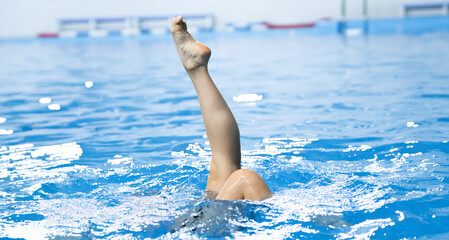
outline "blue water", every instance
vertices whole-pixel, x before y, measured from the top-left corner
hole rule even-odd
[[[211,74],[234,113],[241,131],[243,156],[242,165],[259,173],[275,194],[272,198],[262,202],[225,202],[204,199],[210,153],[195,92],[179,61],[171,38],[92,39],[33,41],[3,41],[0,47],[0,239],[297,239],[449,239],[449,45],[447,32],[416,36],[375,36],[346,38],[339,36],[298,36],[287,31],[257,34],[204,35],[199,39],[213,49],[210,65]]]

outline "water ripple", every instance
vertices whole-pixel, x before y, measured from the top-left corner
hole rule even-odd
[[[286,36],[284,32],[270,32],[259,35],[207,36],[202,39],[215,50],[210,67],[211,74],[239,123],[242,141],[242,167],[253,169],[261,175],[275,194],[273,198],[262,202],[224,202],[205,199],[204,194],[211,154],[194,88],[184,71],[170,39],[81,39],[0,43],[0,64],[0,238],[51,239],[194,239],[217,238],[242,239],[297,239],[444,238],[449,230],[448,198],[449,156],[447,129],[448,108],[444,107],[448,97],[447,72],[447,34],[415,36],[369,36],[365,38]]]

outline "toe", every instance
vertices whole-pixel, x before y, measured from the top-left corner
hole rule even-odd
[[[171,33],[174,33],[179,32],[187,29],[185,27],[185,23],[186,22],[182,21],[182,16],[179,16],[171,19],[171,24],[170,29]]]
[[[182,21],[182,16],[177,16],[179,17],[175,17],[171,19],[172,25],[177,25],[181,23]]]

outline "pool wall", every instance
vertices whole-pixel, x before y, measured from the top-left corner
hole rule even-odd
[[[247,30],[257,23],[266,22],[276,25],[304,25],[317,24],[317,29],[306,29],[302,32],[315,32],[322,33],[335,32],[335,22],[323,23],[319,20],[324,18],[339,22],[343,20],[347,21],[345,25],[359,24],[358,19],[370,19],[369,25],[378,32],[377,26],[383,25],[375,19],[383,19],[395,25],[382,27],[382,32],[401,32],[408,23],[398,23],[402,18],[413,16],[447,16],[449,12],[448,0],[436,5],[434,0],[328,0],[315,1],[311,0],[284,0],[280,1],[272,0],[253,0],[243,1],[234,0],[224,1],[199,0],[191,1],[169,0],[160,2],[140,0],[98,0],[94,1],[84,0],[74,1],[48,0],[44,1],[22,0],[2,0],[0,4],[0,38],[33,38],[41,34],[45,36],[54,36],[59,33],[59,20],[64,19],[108,19],[157,17],[179,15],[210,14],[214,16],[214,31]],[[93,32],[93,36],[105,36],[104,32]],[[150,34],[167,32],[159,31],[149,31]],[[108,32],[108,36],[119,32]],[[126,33],[135,33],[134,29]],[[429,29],[441,28],[430,26]]]
[[[272,28],[268,28],[265,22],[255,22],[240,26],[229,24],[222,28],[207,27],[189,28],[191,32],[197,35],[202,35],[236,33],[252,33],[257,34],[269,31],[276,31],[282,34],[309,35],[340,35],[355,36],[369,34],[369,35],[400,34],[412,35],[439,32],[449,32],[449,16],[435,16],[431,17],[421,17],[399,18],[357,20],[350,20],[344,21],[327,19],[305,24],[297,25],[278,25]],[[86,31],[79,31],[77,32],[69,32],[69,36],[57,33],[43,34],[38,35],[41,38],[63,38],[116,37],[127,37],[131,36],[119,31],[97,31],[93,33]],[[136,30],[136,35],[160,38],[160,37],[169,36],[169,25],[153,29]]]
[[[400,18],[378,19],[360,20],[338,21],[318,21],[312,31],[308,30],[304,32],[318,34],[363,34],[361,33],[370,34],[419,34],[444,31],[449,31],[449,17],[445,16],[436,16],[432,17],[420,17]]]

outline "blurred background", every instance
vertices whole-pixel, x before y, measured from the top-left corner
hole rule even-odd
[[[398,19],[419,16],[443,16],[442,20],[436,22],[432,19],[422,24],[437,25],[429,28],[436,30],[449,29],[448,12],[448,3],[431,0],[279,0],[252,0],[240,1],[236,0],[222,1],[199,0],[187,1],[173,0],[161,1],[139,0],[80,0],[76,1],[64,0],[1,0],[0,5],[0,38],[26,38],[39,36],[44,37],[70,37],[83,35],[92,36],[154,34],[167,34],[168,18],[177,15],[189,15],[195,17],[198,21],[192,27],[200,31],[209,31],[262,30],[268,28],[316,27],[318,22],[324,20],[328,21],[327,28],[324,32],[345,32],[340,23],[344,20],[348,21],[389,19],[397,21],[385,23],[381,28],[390,32],[399,32],[404,31],[404,23],[397,22]],[[360,28],[366,32],[370,31],[363,24],[358,22],[347,25],[351,28]],[[376,31],[376,26],[372,27],[372,31]],[[335,23],[332,28],[331,23]]]

